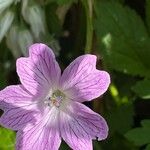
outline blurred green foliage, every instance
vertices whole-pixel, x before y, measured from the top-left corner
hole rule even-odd
[[[142,127],[135,128],[126,133],[126,134],[125,136],[129,139],[134,142],[135,145],[139,145],[139,146],[147,144],[150,144],[150,120],[142,120],[141,125],[142,123]]]
[[[29,45],[35,42],[43,42],[52,47],[62,68],[64,68],[76,57],[85,53],[92,53],[98,55],[98,69],[102,68],[108,71],[111,75],[111,79],[112,83],[107,93],[102,97],[103,101],[93,101],[92,106],[95,111],[103,114],[108,122],[109,128],[109,138],[102,142],[93,141],[94,150],[138,150],[142,149],[146,150],[150,150],[150,109],[146,110],[148,103],[150,106],[150,19],[150,0],[94,0],[23,0],[1,0],[0,3],[0,87],[1,89],[10,84],[16,84],[19,82],[15,70],[15,62],[18,57],[28,55],[27,49]],[[0,127],[0,150],[9,150],[14,149],[15,141],[15,132]],[[69,147],[63,142],[59,150],[69,150]],[[136,108],[140,100],[142,103],[142,109],[137,110]]]
[[[0,145],[0,149],[3,150],[14,150],[15,140],[15,133],[12,131],[4,128],[0,128],[0,143],[1,141]]]
[[[101,47],[100,51],[101,50],[104,57],[104,59],[108,66],[115,70],[120,71],[127,74],[135,75],[139,75],[143,77],[150,77],[150,64],[145,57],[150,58],[150,44],[148,32],[147,32],[143,22],[142,22],[141,18],[137,15],[135,11],[127,7],[123,7],[121,4],[113,2],[101,2],[97,4],[96,3],[95,11],[96,9],[96,14],[97,18],[95,22],[95,27],[98,39],[99,44]]]
[[[133,85],[133,91],[135,91],[135,93],[138,93],[136,94],[144,99],[150,99],[150,87],[149,89],[150,85],[150,80],[148,79],[143,80],[138,82],[137,83],[134,87]]]

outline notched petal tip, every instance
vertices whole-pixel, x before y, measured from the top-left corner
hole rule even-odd
[[[44,53],[44,51],[48,52],[54,59],[55,57],[55,56],[52,49],[47,46],[46,44],[40,43],[34,43],[36,44],[32,44],[29,48],[29,56],[32,57],[32,55],[36,55],[34,54],[38,55]]]
[[[94,55],[88,54],[86,54],[78,57],[72,62],[70,64],[64,71],[61,77],[60,81],[60,85],[63,89],[67,89],[72,87],[77,82],[86,76],[94,70],[96,69],[96,61],[97,57]]]
[[[101,86],[101,94],[100,95],[104,94],[107,90],[111,82],[111,79],[109,73],[105,71],[100,71],[100,78],[101,84],[100,82]]]
[[[96,69],[96,62],[97,58],[96,55],[87,54],[85,55],[80,56],[73,61],[64,71],[61,77],[60,82],[60,87],[67,93],[69,93],[70,98],[76,101],[84,102],[85,101],[89,101],[94,99],[100,96],[105,93],[109,86],[110,82],[110,75],[105,71],[100,70]]]
[[[82,64],[82,60],[84,62],[85,61],[87,63],[91,63],[93,67],[97,68],[96,67],[97,57],[96,55],[88,54],[84,54],[86,55],[82,55],[76,58],[73,62],[75,62],[78,63],[76,62],[80,63],[81,66]]]
[[[27,62],[28,58],[22,57],[21,57],[17,59],[16,62],[16,70],[18,74],[18,69],[22,66],[24,62]]]
[[[38,96],[43,96],[49,89],[51,87],[55,86],[55,84],[57,84],[61,74],[61,71],[59,66],[55,58],[55,56],[53,52],[47,45],[41,43],[38,43],[31,45],[29,49],[29,57],[25,58],[19,58],[17,61],[16,65],[17,69],[17,73],[19,77],[21,82],[27,90],[31,91],[32,94]]]

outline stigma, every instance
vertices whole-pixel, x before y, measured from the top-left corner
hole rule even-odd
[[[64,93],[63,93],[59,90],[54,91],[51,95],[48,95],[48,96],[44,102],[46,104],[50,107],[53,107],[54,106],[58,108],[60,107],[62,103],[65,99],[65,97],[66,97]]]

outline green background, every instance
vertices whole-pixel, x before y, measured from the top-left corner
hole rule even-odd
[[[91,102],[86,104],[98,113],[104,116],[108,123],[109,127],[109,136],[106,140],[99,142],[93,141],[94,150],[150,150],[150,0],[29,0],[25,1],[17,0],[1,0],[0,3],[0,89],[2,89],[6,86],[19,83],[18,77],[16,73],[16,68],[15,63],[17,58],[28,55],[27,47],[33,43],[37,42],[41,42],[45,43],[52,48],[62,69],[64,69],[72,60],[80,55],[87,53],[91,53],[98,56],[97,68],[107,70],[111,76],[111,84],[107,92],[100,98]],[[13,150],[15,146],[15,141],[16,133],[0,126],[0,150]],[[66,150],[70,148],[63,142],[61,145],[60,150]],[[4,113],[0,110],[0,114]]]

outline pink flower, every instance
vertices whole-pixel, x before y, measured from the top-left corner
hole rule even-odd
[[[4,112],[0,119],[0,124],[7,128],[14,130],[17,130],[16,147],[17,150],[58,150],[62,138],[73,150],[92,150],[92,139],[104,140],[108,134],[108,127],[106,121],[101,116],[81,103],[85,101],[89,101],[102,95],[107,89],[110,83],[110,78],[108,72],[97,70],[96,67],[96,56],[88,54],[79,57],[72,62],[64,71],[62,75],[60,68],[51,49],[43,44],[34,44],[29,49],[29,58],[19,58],[17,61],[17,72],[20,78],[21,84],[9,86],[0,92],[0,106],[4,111]]]

